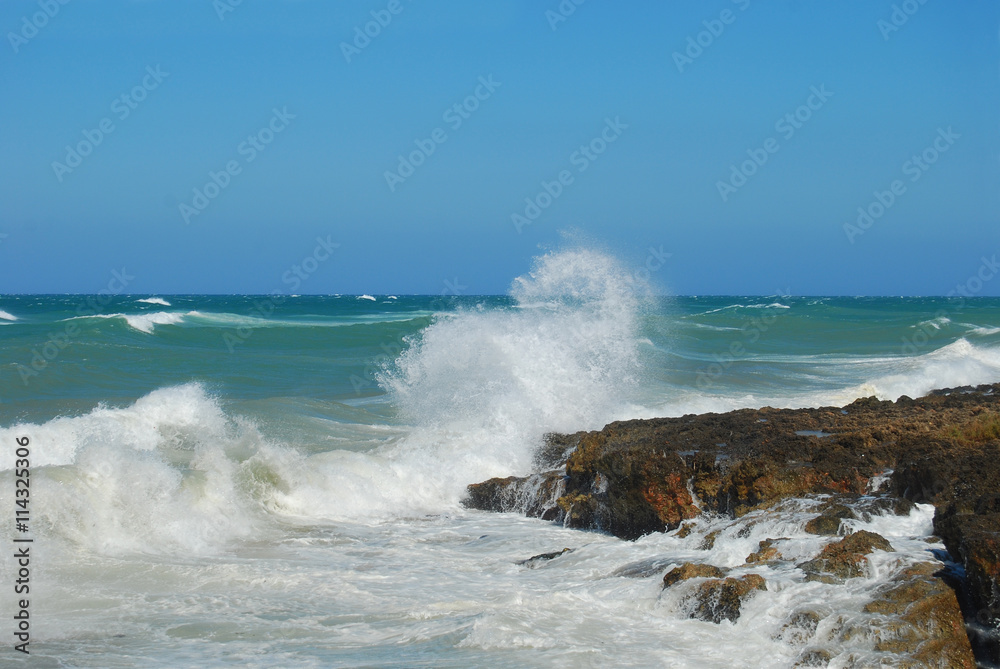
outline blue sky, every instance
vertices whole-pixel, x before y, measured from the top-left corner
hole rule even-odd
[[[442,293],[456,278],[467,293],[500,293],[530,267],[532,257],[575,240],[612,251],[632,268],[651,262],[655,287],[674,294],[946,294],[1000,251],[1000,2],[760,0],[665,2],[454,1],[192,0],[6,0],[0,4],[0,150],[0,292],[97,292],[123,266],[135,278],[128,290],[137,293],[261,293],[283,288],[282,275],[317,249],[317,238],[340,245],[297,288],[302,293]],[[998,282],[986,282],[980,295],[1000,295]]]

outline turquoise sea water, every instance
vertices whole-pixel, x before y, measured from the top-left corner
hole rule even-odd
[[[611,259],[584,251],[545,255],[505,296],[0,296],[0,440],[4,444],[0,504],[13,509],[12,441],[24,435],[32,441],[32,535],[35,539],[32,666],[603,666],[612,659],[623,666],[790,666],[799,650],[773,635],[795,604],[815,595],[793,574],[776,574],[746,620],[721,626],[686,619],[652,581],[622,578],[615,570],[639,558],[689,558],[697,544],[665,535],[628,543],[603,535],[568,531],[546,522],[464,510],[459,503],[468,482],[531,471],[532,452],[545,432],[599,428],[611,420],[751,407],[841,405],[863,396],[918,396],[934,388],[1000,381],[1000,298],[666,297],[646,295]],[[878,528],[917,556],[929,531],[929,510],[921,509],[905,522]],[[712,560],[737,566],[772,526],[746,533],[724,532]],[[543,570],[515,566],[517,559],[566,546],[580,549]],[[816,541],[795,528],[805,520],[791,511],[781,535]],[[11,620],[13,597],[3,596],[0,620]]]

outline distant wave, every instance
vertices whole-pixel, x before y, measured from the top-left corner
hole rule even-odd
[[[987,326],[983,326],[967,323],[958,324],[969,329],[968,334],[983,336],[988,336],[1000,333],[1000,327]]]
[[[790,306],[779,303],[766,304],[734,304],[706,311],[697,315],[705,315],[719,312],[731,309],[744,309],[763,308],[786,309],[792,308]]]
[[[0,310],[0,319],[8,321],[17,321],[18,319],[17,317],[3,310]]]
[[[734,327],[718,326],[694,322],[690,324],[698,328],[711,330],[714,331],[739,331],[741,328]]]
[[[365,294],[357,297],[357,299],[361,300],[361,299],[373,301],[376,301],[376,298],[370,295]]]
[[[951,323],[952,321],[948,318],[943,316],[921,322],[915,327],[922,328],[928,326],[932,327],[936,330],[940,330],[943,326]]]
[[[136,330],[149,334],[153,333],[155,326],[160,325],[172,325],[177,324],[183,321],[185,314],[165,312],[153,312],[144,314],[124,314],[120,313],[110,314],[100,314],[93,316],[97,318],[112,319],[117,318],[124,319],[129,326]]]
[[[341,317],[336,320],[310,321],[266,318],[245,314],[238,314],[222,312],[202,312],[194,310],[186,312],[149,312],[136,314],[114,313],[72,317],[64,320],[73,320],[94,318],[107,320],[112,319],[123,319],[129,327],[147,334],[152,334],[157,326],[184,324],[194,326],[230,328],[243,327],[257,328],[278,327],[339,327],[361,325],[375,325],[381,323],[398,323],[407,322],[430,316],[431,312],[412,312],[395,316],[379,314],[369,316]]]
[[[881,399],[895,400],[904,395],[916,398],[924,395],[934,389],[993,383],[1000,377],[1000,348],[974,345],[963,337],[949,344],[924,354],[895,361],[893,372],[869,380],[855,387],[846,389],[843,397],[831,398],[840,403],[847,403],[859,397],[876,396]]]
[[[137,302],[144,303],[153,304],[167,307],[172,306],[170,303],[162,298],[156,297],[146,298],[138,299]]]

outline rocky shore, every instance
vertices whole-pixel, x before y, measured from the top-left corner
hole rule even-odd
[[[789,499],[813,499],[814,516],[805,525],[805,532],[831,538],[821,553],[797,566],[806,578],[836,584],[864,575],[871,552],[894,550],[888,540],[872,532],[852,532],[846,520],[909,512],[915,504],[934,504],[934,530],[945,550],[925,563],[910,565],[870,597],[864,622],[844,622],[838,634],[869,634],[876,648],[903,659],[896,666],[975,667],[975,663],[1000,664],[1000,388],[1000,384],[938,390],[920,399],[901,398],[895,402],[861,399],[845,407],[790,410],[764,409],[611,423],[600,431],[550,436],[536,458],[537,474],[494,479],[469,486],[468,506],[489,511],[516,512],[562,523],[568,527],[606,532],[630,541],[653,532],[689,532],[690,521],[709,514],[736,518],[777,508]],[[767,585],[759,573],[732,577],[713,565],[692,563],[664,573],[664,588],[674,588],[693,578],[691,616],[716,623],[738,618],[741,604]],[[747,564],[781,561],[780,537],[762,541],[759,550],[747,556]],[[805,612],[788,635],[808,638],[821,622],[822,614]],[[806,647],[800,657],[799,666],[825,666],[830,652]]]

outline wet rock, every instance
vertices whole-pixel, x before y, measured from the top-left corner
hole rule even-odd
[[[831,495],[835,503],[854,509],[853,516],[863,521],[878,513],[908,513],[910,503],[930,503],[935,505],[935,532],[969,575],[962,585],[970,603],[969,618],[994,627],[1000,622],[997,534],[1000,528],[1000,390],[1000,384],[938,391],[919,399],[901,398],[896,403],[863,397],[844,408],[827,407],[793,410],[763,409],[611,423],[600,431],[548,437],[538,456],[539,469],[552,466],[555,470],[520,479],[495,479],[470,487],[467,505],[488,510],[513,511],[564,521],[569,527],[602,530],[627,540],[652,532],[672,530],[703,512],[738,517],[755,510],[769,508],[791,497]],[[864,570],[864,553],[849,553],[839,562],[819,565],[814,577],[839,578],[828,567],[847,577]],[[831,507],[810,522],[810,530],[832,537],[843,530],[845,516]],[[872,482],[889,470],[888,495],[868,495]],[[1000,650],[994,645],[989,658],[1000,663]],[[703,547],[710,549],[714,536],[708,536]],[[809,432],[832,434],[818,439]]]
[[[708,551],[712,550],[717,539],[720,533],[720,530],[715,530],[706,534],[698,548],[701,550]]]
[[[836,536],[840,534],[841,520],[847,518],[853,518],[854,515],[850,508],[842,504],[835,504],[824,509],[820,515],[807,522],[804,528],[806,532],[813,534],[827,536]]]
[[[468,485],[468,496],[464,502],[467,507],[498,512],[518,512],[530,517],[538,517],[548,520],[557,520],[560,516],[560,508],[558,500],[564,489],[564,475],[559,471],[551,471],[526,477],[493,478],[481,483]]]
[[[690,535],[693,530],[695,523],[683,523],[677,531],[675,535],[679,538],[685,538]]]
[[[782,628],[777,638],[791,645],[802,645],[811,640],[817,629],[822,617],[819,613],[811,610],[805,610],[794,613],[786,624]]]
[[[684,563],[682,566],[675,568],[666,574],[663,579],[663,587],[666,588],[678,582],[694,578],[722,578],[726,573],[721,569],[711,565],[699,563]]]
[[[847,536],[843,540],[827,545],[817,558],[798,565],[807,575],[805,580],[816,580],[824,582],[833,583],[865,575],[868,563],[866,555],[876,549],[886,551],[894,550],[887,540],[876,533],[862,530]]]
[[[892,653],[903,658],[900,666],[925,667],[929,666],[960,667],[972,669],[976,666],[960,607],[954,591],[941,578],[935,577],[941,564],[921,563],[904,570],[888,584],[875,593],[875,599],[864,607],[864,611],[878,615],[878,620],[873,624],[878,640],[874,649]]]
[[[833,655],[828,651],[824,649],[806,649],[799,656],[794,667],[827,667],[833,658]]]
[[[597,522],[596,517],[599,505],[592,495],[577,494],[575,495],[564,495],[557,500],[558,507],[562,510],[565,526],[573,528],[592,529],[602,529]]]
[[[759,542],[757,551],[747,556],[745,563],[750,564],[773,561],[780,557],[778,549],[773,544],[778,540],[768,538]]]
[[[565,548],[560,551],[539,554],[527,559],[516,562],[516,564],[529,567],[530,568],[535,568],[548,561],[550,561],[574,550],[570,548]]]
[[[544,436],[542,445],[535,454],[534,459],[535,468],[541,471],[552,470],[564,467],[568,457],[576,447],[582,437],[587,432],[578,432],[571,435],[566,435],[555,433],[549,433]]]
[[[723,620],[734,622],[739,618],[743,603],[752,597],[758,591],[766,590],[766,583],[764,578],[756,574],[749,574],[744,576],[710,580],[698,586],[694,596],[695,605],[689,617],[719,624]]]

